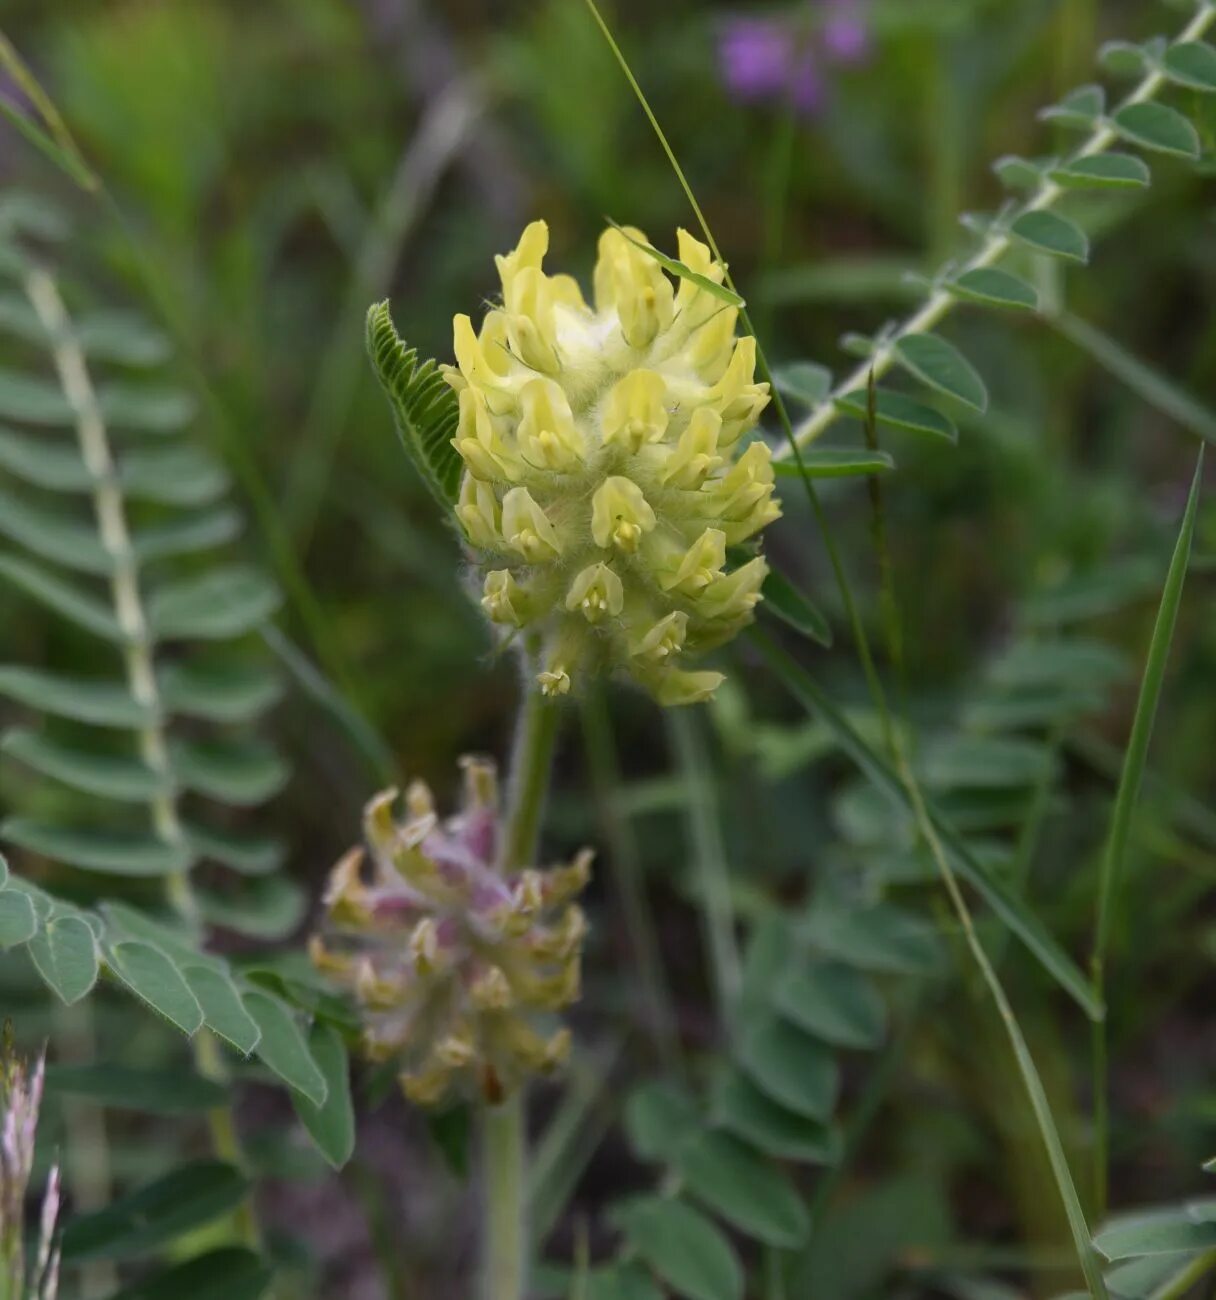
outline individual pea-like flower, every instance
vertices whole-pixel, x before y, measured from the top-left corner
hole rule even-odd
[[[763,440],[744,443],[768,400],[768,384],[755,382],[755,340],[736,337],[737,308],[689,278],[673,285],[636,230],[607,229],[600,238],[590,307],[572,277],[544,273],[549,228],[540,220],[528,225],[514,251],[497,258],[503,304],[489,311],[478,332],[465,314],[454,318],[455,365],[443,370],[459,397],[459,425],[452,443],[466,466],[455,513],[477,561],[481,606],[506,638],[526,632],[542,645],[537,682],[545,693],[557,695],[597,672],[623,671],[666,705],[695,703],[712,695],[723,675],[684,668],[686,660],[729,641],[752,617],[768,567],[758,554],[733,566],[731,552],[779,516],[770,452]],[[725,275],[706,246],[681,229],[678,256],[693,272],[717,284]]]
[[[544,870],[527,868],[505,874],[497,867],[500,835],[496,768],[488,759],[465,758],[463,805],[457,814],[441,822],[426,784],[417,781],[405,791],[403,820],[396,815],[397,791],[389,790],[370,800],[363,819],[367,848],[354,848],[333,869],[325,899],[333,947],[315,936],[310,947],[316,967],[353,991],[362,1013],[365,1050],[372,1059],[400,1061],[402,1090],[416,1104],[434,1105],[462,1082],[495,1103],[531,1075],[549,1073],[563,1063],[571,1047],[569,1030],[552,1024],[553,1016],[579,997],[581,956],[587,923],[575,899],[589,879],[591,853],[585,849],[570,864]]]
[[[34,1164],[35,1143],[44,1083],[44,1060],[41,1056],[31,1069],[14,1051],[10,1026],[6,1025],[0,1045],[0,1295],[18,1300],[57,1300],[60,1256],[54,1239],[61,1198],[59,1167],[52,1168],[43,1198],[33,1271],[27,1279],[25,1240],[25,1204]]]

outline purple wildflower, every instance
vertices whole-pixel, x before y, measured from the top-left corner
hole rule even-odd
[[[813,116],[826,99],[823,64],[855,64],[867,57],[870,35],[861,13],[861,0],[822,0],[781,17],[762,18],[738,17],[728,20],[721,29],[718,47],[721,76],[730,95],[744,103],[787,102],[803,117]]]

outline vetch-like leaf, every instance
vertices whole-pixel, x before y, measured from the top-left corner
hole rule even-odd
[[[939,411],[899,392],[878,388],[875,392],[875,416],[877,424],[942,438],[952,443],[958,441],[958,431],[953,421]],[[861,389],[837,399],[836,406],[843,412],[863,422],[868,420],[868,394]],[[816,449],[812,447],[802,453],[804,458]]]
[[[811,479],[867,476],[872,474],[889,472],[895,468],[895,462],[889,453],[861,448],[839,448],[815,446],[800,451],[798,460],[778,461],[772,466],[779,477],[807,477]]]
[[[45,1072],[48,1092],[83,1098],[108,1108],[154,1114],[187,1114],[225,1106],[231,1102],[229,1091],[221,1084],[184,1069],[143,1069],[110,1062],[79,1065],[50,1064]]]
[[[1056,213],[1045,210],[1033,210],[1020,214],[1010,225],[1010,234],[1036,251],[1080,263],[1087,263],[1089,256],[1089,241],[1083,231],[1072,222]]]
[[[842,1138],[838,1129],[791,1111],[761,1091],[742,1074],[732,1069],[726,1073],[715,1089],[713,1111],[716,1122],[758,1150],[776,1158],[823,1165],[835,1164],[841,1158]]]
[[[40,602],[49,609],[99,637],[121,643],[126,639],[109,603],[48,571],[26,560],[7,556],[0,556],[0,575]]]
[[[1175,110],[1154,100],[1126,105],[1115,112],[1111,122],[1122,137],[1144,148],[1193,159],[1200,155],[1200,141],[1197,131],[1188,119]]]
[[[207,1027],[228,1042],[242,1054],[248,1056],[255,1050],[261,1037],[261,1029],[246,1010],[233,979],[224,971],[210,966],[181,962],[181,973],[203,1010]]]
[[[126,687],[99,680],[70,677],[10,665],[0,667],[0,694],[38,711],[84,723],[114,728],[134,728],[147,725],[155,718],[152,710],[136,701]]]
[[[184,787],[232,805],[253,806],[262,803],[280,791],[288,778],[289,768],[279,755],[266,746],[244,742],[204,742],[179,740],[172,745],[172,767],[175,777]]]
[[[175,638],[227,639],[239,636],[256,628],[278,609],[282,599],[275,584],[261,571],[245,566],[232,566],[168,585],[154,591],[149,601],[149,620],[159,636]]]
[[[1147,187],[1151,182],[1151,171],[1143,160],[1133,155],[1114,152],[1109,152],[1070,160],[1050,170],[1049,176],[1052,181],[1063,188],[1088,189],[1131,189]]]
[[[393,323],[387,300],[370,307],[367,319],[367,347],[371,362],[389,401],[401,441],[427,485],[445,510],[450,511],[458,496],[464,463],[451,443],[458,424],[458,400],[432,360],[420,361],[416,350],[406,348]]]
[[[1167,49],[1162,60],[1162,67],[1167,76],[1176,83],[1203,92],[1216,92],[1216,48],[1203,41],[1177,42]]]
[[[631,1146],[640,1159],[658,1163],[674,1163],[683,1144],[699,1127],[699,1118],[694,1100],[687,1092],[671,1083],[649,1083],[635,1089],[628,1099],[625,1114],[626,1129]]]
[[[799,1195],[776,1167],[727,1134],[705,1130],[683,1147],[676,1165],[690,1194],[746,1235],[781,1249],[794,1249],[806,1239],[810,1219]]]
[[[639,1196],[615,1207],[613,1217],[637,1253],[673,1291],[689,1300],[742,1300],[744,1283],[740,1264],[729,1242],[708,1219],[682,1202],[655,1196]]]
[[[778,570],[771,568],[762,585],[763,602],[762,609],[766,612],[772,614],[805,636],[825,647],[830,647],[833,639],[830,624],[820,610]]]
[[[313,1057],[293,1013],[282,1001],[260,990],[251,990],[243,994],[244,1007],[260,1029],[261,1037],[255,1050],[260,1059],[279,1077],[291,1087],[299,1091],[316,1106],[324,1106],[329,1091],[325,1078]]]
[[[1038,306],[1038,296],[1035,289],[1017,276],[996,267],[984,267],[967,271],[947,283],[946,287],[955,295],[984,305],[1035,311]]]
[[[355,1141],[355,1120],[350,1090],[348,1056],[341,1034],[334,1026],[320,1022],[313,1026],[309,1036],[309,1049],[324,1079],[327,1091],[324,1102],[318,1106],[300,1093],[293,1091],[292,1102],[298,1116],[319,1150],[332,1167],[339,1169],[345,1165],[353,1153]]]
[[[832,377],[830,370],[823,366],[809,361],[796,361],[772,368],[772,378],[774,384],[783,397],[807,407],[813,407],[824,401],[831,391]]]
[[[950,396],[981,412],[987,410],[988,396],[983,381],[967,359],[954,347],[938,336],[930,334],[911,334],[899,339],[895,346],[896,356],[908,371],[927,385]]]
[[[775,1004],[783,1016],[807,1032],[836,1047],[869,1050],[880,1046],[886,1033],[886,1010],[882,997],[867,978],[849,965],[839,962],[823,961],[809,963],[786,973],[776,987]]]
[[[71,1005],[86,996],[96,983],[99,970],[96,940],[93,930],[80,918],[70,915],[52,918],[29,942],[27,949],[41,977],[65,1004]]]
[[[98,1212],[70,1220],[62,1236],[63,1261],[72,1263],[95,1259],[127,1259],[146,1255],[209,1223],[238,1206],[248,1194],[250,1184],[235,1167],[216,1160],[202,1160],[180,1167],[149,1185],[119,1198]]]
[[[737,1055],[738,1064],[757,1087],[776,1102],[802,1116],[822,1122],[830,1117],[835,1105],[839,1084],[839,1071],[834,1055],[820,1043],[786,1020],[774,1016],[763,1022],[746,1026]]]
[[[959,874],[972,886],[1091,1018],[1099,1019],[1105,1012],[1093,995],[1087,980],[1023,901],[973,855],[957,831],[930,808],[930,816]],[[908,791],[889,763],[860,736],[828,696],[809,675],[761,633],[753,630],[750,636],[773,671],[808,711],[824,720],[843,749],[877,786],[906,808],[912,807]]]
[[[114,944],[109,951],[110,966],[119,979],[136,995],[189,1036],[202,1027],[204,1019],[203,1010],[174,963],[157,947],[138,941],[125,941]]]
[[[37,932],[38,922],[32,901],[28,896],[15,889],[0,889],[0,949],[11,948],[28,942]]]
[[[222,1247],[147,1277],[121,1290],[110,1300],[258,1300],[266,1294],[273,1277],[272,1269],[253,1252],[243,1247]]]
[[[140,759],[85,751],[59,741],[43,733],[14,728],[0,739],[0,748],[36,772],[83,792],[119,802],[146,803],[166,791],[167,783]]]
[[[160,690],[166,707],[173,713],[220,723],[242,723],[252,721],[278,701],[282,693],[281,678],[264,666],[251,663],[243,666],[176,663],[167,666],[159,671]]]
[[[127,834],[110,830],[58,826],[26,818],[13,818],[0,825],[0,833],[11,842],[64,864],[86,870],[121,876],[157,877],[188,869],[193,860],[188,846],[168,843],[147,834]]]

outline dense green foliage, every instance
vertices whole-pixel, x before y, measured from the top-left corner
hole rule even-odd
[[[420,1116],[375,1063],[350,1070],[358,1019],[303,951],[326,870],[356,836],[364,798],[406,772],[444,781],[462,751],[506,751],[520,688],[509,655],[490,656],[450,513],[460,487],[456,401],[435,364],[451,359],[450,317],[491,292],[490,260],[543,215],[562,262],[580,264],[605,217],[647,229],[666,273],[690,277],[660,233],[683,223],[730,265],[721,300],[740,307],[778,397],[764,418],[786,516],[769,530],[759,623],[719,657],[729,679],[711,705],[672,718],[636,692],[596,686],[567,702],[541,857],[599,845],[570,1071],[530,1092],[529,1242],[536,1295],[597,1300],[1060,1296],[1185,1297],[1212,1285],[1216,1240],[1202,1162],[1213,1153],[1209,1018],[1216,650],[1208,614],[1216,517],[1203,492],[1203,445],[1216,439],[1211,182],[1216,124],[1216,7],[1137,0],[873,0],[738,13],[718,4],[551,1],[506,13],[483,3],[87,4],[58,0],[5,15],[0,267],[0,1005],[29,1049],[50,1045],[40,1156],[66,1164],[63,1300],[368,1296],[466,1300],[480,1187],[468,1105]],[[814,56],[814,91],[744,92],[730,77],[728,41],[763,38]]]

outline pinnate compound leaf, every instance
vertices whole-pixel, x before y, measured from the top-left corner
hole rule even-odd
[[[367,348],[374,368],[390,404],[402,443],[430,490],[443,507],[450,512],[458,496],[464,462],[451,444],[458,422],[458,400],[432,360],[420,362],[416,350],[406,348],[393,323],[387,300],[371,307],[367,319]]]
[[[689,1300],[743,1300],[744,1284],[740,1263],[728,1240],[708,1219],[682,1202],[657,1196],[640,1196],[613,1208],[613,1217],[637,1253],[676,1294]]]
[[[295,1090],[291,1098],[296,1112],[317,1148],[334,1169],[341,1169],[351,1157],[355,1143],[355,1119],[350,1088],[348,1054],[341,1035],[334,1026],[319,1021],[312,1027],[308,1042],[312,1057],[324,1079],[328,1094],[319,1106]]]
[[[158,948],[140,941],[123,941],[113,945],[109,953],[111,968],[128,989],[190,1037],[202,1027],[204,1019],[202,1008],[174,963]]]
[[[983,381],[967,359],[952,345],[936,335],[928,334],[910,334],[898,340],[895,346],[896,356],[907,370],[927,385],[952,397],[981,412],[987,410],[988,396]]]
[[[93,1259],[127,1259],[147,1255],[220,1217],[242,1203],[250,1188],[244,1176],[231,1165],[215,1160],[202,1160],[179,1167],[158,1180],[120,1198],[98,1212],[69,1221],[62,1238],[63,1261],[78,1262]]]
[[[86,996],[93,988],[99,972],[96,938],[92,929],[79,917],[69,915],[52,919],[28,942],[28,951],[40,976],[65,1004],[71,1005]]]

